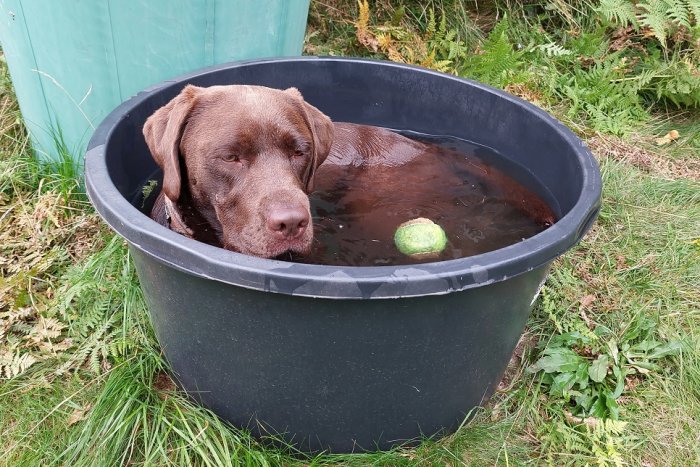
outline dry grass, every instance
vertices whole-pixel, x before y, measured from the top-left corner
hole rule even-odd
[[[638,135],[630,135],[624,139],[616,136],[598,134],[586,141],[592,152],[601,160],[609,158],[629,164],[657,177],[669,179],[687,179],[700,182],[700,158],[691,155],[680,159],[670,158],[665,152],[659,152],[658,147],[655,151],[649,138],[644,138]],[[687,143],[687,137],[667,144],[677,146]]]
[[[68,320],[55,309],[55,295],[60,274],[70,265],[77,263],[101,248],[105,228],[80,192],[78,179],[66,179],[40,165],[31,155],[27,136],[22,124],[16,102],[10,88],[6,71],[2,69],[0,103],[0,233],[0,380],[14,377],[26,371],[35,363],[69,350],[73,344],[66,331]]]
[[[2,277],[0,284],[0,379],[13,377],[25,371],[35,362],[72,348],[72,341],[64,332],[68,320],[54,309],[57,277],[68,264],[76,263],[100,248],[99,233],[103,228],[92,211],[81,203],[67,201],[63,195],[52,189],[39,194],[21,194],[12,201],[1,206],[2,218],[0,225],[0,270]],[[38,193],[43,188],[40,182]]]

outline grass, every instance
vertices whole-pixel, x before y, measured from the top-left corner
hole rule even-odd
[[[599,160],[604,181],[603,207],[598,221],[579,246],[557,260],[497,394],[459,432],[439,440],[427,440],[415,448],[354,455],[306,455],[226,425],[205,409],[193,405],[173,384],[148,321],[146,308],[127,249],[98,219],[85,199],[71,153],[55,131],[57,164],[45,166],[32,157],[5,66],[0,67],[0,431],[0,465],[510,465],[533,464],[576,465],[695,465],[700,463],[700,177],[700,116],[692,104],[693,94],[657,70],[682,66],[697,67],[697,24],[692,14],[682,22],[633,26],[612,15],[611,0],[596,5],[570,0],[545,8],[536,2],[474,3],[445,0],[426,3],[379,1],[365,4],[347,0],[312,1],[305,53],[370,56],[420,64],[488,82],[524,97],[558,116],[583,138]],[[550,356],[573,358],[584,371],[570,371]],[[671,129],[680,137],[657,144]],[[636,12],[648,22],[657,17],[647,12]],[[619,87],[648,78],[644,86]],[[623,12],[632,3],[620,0]]]

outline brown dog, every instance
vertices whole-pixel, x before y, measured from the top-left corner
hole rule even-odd
[[[346,123],[333,123],[327,116],[305,101],[297,89],[279,90],[256,86],[233,85],[205,88],[188,86],[176,97],[147,120],[143,130],[148,147],[164,174],[162,190],[150,214],[156,221],[187,236],[193,236],[192,223],[209,225],[215,242],[230,250],[261,257],[274,257],[286,252],[306,253],[311,247],[313,232],[308,195],[314,190],[335,190],[339,181],[351,170],[354,175],[353,191],[362,194],[361,203],[367,203],[400,193],[409,204],[414,202],[404,188],[436,180],[444,184],[462,184],[444,162],[444,149],[412,140],[384,129]],[[554,222],[551,211],[544,203],[533,204],[520,185],[491,167],[474,160],[471,164],[476,175],[487,175],[492,182],[503,184],[503,196],[543,222]]]

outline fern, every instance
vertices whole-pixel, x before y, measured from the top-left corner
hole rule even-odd
[[[700,107],[700,74],[697,69],[697,65],[693,64],[688,57],[684,57],[681,53],[676,52],[668,58],[666,63],[660,63],[656,60],[648,59],[641,63],[635,75],[625,79],[619,83],[626,93],[637,93],[648,101],[664,101],[669,102],[679,107]]]
[[[567,113],[570,118],[574,119],[585,118],[594,129],[601,131],[616,134],[625,134],[640,121],[649,116],[642,104],[642,100],[636,88],[627,75],[626,59],[619,53],[609,55],[606,59],[593,65],[588,69],[578,69],[568,75],[563,75],[556,81],[555,92],[570,101],[570,106]]]
[[[435,12],[432,7],[428,12],[428,22],[426,26],[425,35],[427,39],[434,37],[436,35],[437,27],[436,21]]]
[[[627,92],[632,93],[639,93],[644,91],[652,82],[659,74],[659,70],[653,69],[647,69],[639,72],[639,74],[631,78],[626,84],[627,88]]]
[[[668,3],[664,0],[654,0],[649,3],[639,3],[637,6],[643,10],[639,21],[640,25],[649,28],[662,45],[666,48],[666,40],[668,36],[669,28],[669,18]]]
[[[696,26],[700,25],[700,0],[686,0],[686,2],[688,9],[692,15],[693,19],[692,25]]]
[[[11,307],[6,311],[0,313],[0,379],[17,377],[27,371],[32,365],[38,361],[53,357],[59,353],[68,350],[72,345],[72,340],[65,335],[64,331],[66,324],[55,317],[39,314],[35,308],[31,306],[17,308]]]
[[[448,27],[446,14],[442,11],[440,22],[436,26],[435,14],[433,8],[429,12],[429,18],[427,27],[424,35],[426,42],[426,46],[427,52],[426,57],[420,64],[444,72],[454,72],[456,63],[466,58],[468,51],[465,43],[458,36],[457,31]]]
[[[561,465],[565,463],[559,458],[562,446],[567,450],[567,463],[591,465],[612,466],[620,467],[625,464],[622,454],[627,449],[630,439],[626,434],[627,423],[615,420],[597,420],[589,424],[581,423],[577,424],[572,420],[574,427],[562,422],[558,422],[546,432],[540,434],[548,465]]]
[[[506,33],[509,26],[507,19],[504,18],[496,25],[487,38],[481,45],[481,53],[475,54],[470,57],[462,71],[471,76],[479,80],[498,86],[503,86],[508,83],[509,79],[518,70],[523,52],[515,50]]]
[[[60,337],[62,332],[66,325],[53,318],[46,318],[42,316],[37,321],[27,332],[27,339],[35,344],[39,344],[44,341],[49,341],[54,340]]]
[[[595,425],[592,431],[591,436],[592,451],[599,465],[613,465],[620,467],[624,465],[623,459],[621,453],[624,449],[622,436],[628,423],[614,420],[606,420]]]
[[[421,32],[399,24],[395,17],[390,22],[380,26],[370,25],[370,10],[367,1],[358,1],[359,9],[358,18],[355,25],[358,42],[371,52],[380,52],[394,62],[416,64],[443,72],[454,73],[458,63],[466,57],[468,50],[464,42],[459,37],[458,32],[448,26],[447,17],[443,12],[438,23],[437,17],[433,9],[428,10],[428,17],[425,29]]]
[[[97,373],[110,366],[110,360],[121,358],[139,340],[133,334],[136,330],[125,327],[126,317],[133,312],[144,313],[145,307],[135,276],[133,265],[128,256],[122,240],[115,235],[103,250],[94,255],[81,267],[74,267],[64,276],[64,284],[58,295],[64,298],[59,303],[60,312],[70,319],[70,333],[75,339],[75,349],[64,360],[57,373],[61,374],[79,368],[86,363],[90,370]]]
[[[673,22],[677,25],[687,28],[691,28],[691,21],[690,17],[692,13],[687,2],[683,0],[665,1],[661,0],[660,3],[664,4],[666,12]]]
[[[700,106],[700,74],[693,70],[689,64],[681,61],[676,61],[671,64],[669,68],[669,73],[657,76],[653,83],[655,90],[657,99],[670,101],[679,107],[685,106],[690,107],[696,107]]]
[[[623,27],[632,26],[636,32],[644,28],[648,29],[664,48],[668,45],[668,39],[680,28],[691,29],[697,25],[700,17],[700,0],[652,0],[636,3],[630,0],[601,0],[600,4],[595,10],[609,21]]]
[[[572,53],[571,51],[553,42],[537,45],[534,49],[545,53],[549,57],[561,57],[571,55]]]
[[[627,0],[601,0],[599,6],[594,10],[596,11],[604,16],[608,21],[617,23],[621,26],[626,26],[630,25],[636,28],[638,25],[634,4]]]
[[[20,353],[20,351],[16,351],[13,353],[5,351],[0,351],[0,379],[4,378],[11,379],[25,372],[32,365],[38,361],[32,354],[26,353]]]

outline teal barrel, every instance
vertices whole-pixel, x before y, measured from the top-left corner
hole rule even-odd
[[[0,0],[0,40],[23,116],[37,155],[43,159],[54,159],[57,154],[54,138],[60,136],[72,155],[81,155],[96,126],[118,104],[151,85],[196,69],[239,59],[297,55],[301,54],[310,0]]]

